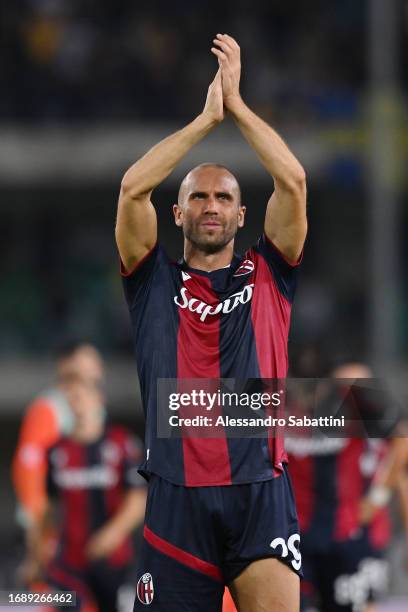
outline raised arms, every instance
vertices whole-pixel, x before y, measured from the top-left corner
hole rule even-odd
[[[120,255],[125,268],[129,271],[143,258],[154,245],[157,239],[157,221],[156,212],[150,200],[152,191],[171,173],[178,163],[189,151],[198,142],[224,117],[220,70],[209,87],[204,110],[198,117],[184,128],[161,141],[151,149],[140,159],[128,169],[122,180],[118,206],[115,235]]]
[[[276,132],[246,106],[240,95],[239,86],[241,66],[240,59],[240,48],[234,39],[227,35],[217,34],[212,52],[217,56],[221,70],[224,106],[230,112],[244,136],[274,180],[275,189],[268,203],[265,220],[265,232],[267,236],[287,258],[296,262],[302,250],[307,231],[306,206],[306,188],[305,173],[301,165]]]
[[[265,234],[288,259],[295,261],[300,255],[307,231],[306,208],[306,186],[304,169],[275,131],[247,107],[240,96],[239,85],[241,67],[239,46],[231,36],[217,34],[212,51],[218,58],[220,69],[209,88],[203,112],[187,126],[158,143],[131,167],[123,176],[119,200],[115,235],[121,259],[127,271],[132,270],[154,245],[157,239],[157,219],[155,210],[151,202],[152,191],[171,173],[181,159],[216,125],[224,118],[224,107],[231,113],[239,128],[274,180],[275,189],[268,203],[265,220]]]

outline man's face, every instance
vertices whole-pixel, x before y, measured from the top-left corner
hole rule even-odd
[[[60,360],[57,366],[57,374],[60,385],[66,390],[72,384],[79,382],[94,388],[102,392],[104,384],[104,369],[102,360],[96,349],[90,345],[83,345],[76,350],[72,355]]]
[[[207,167],[193,170],[186,178],[180,192],[178,204],[173,207],[176,225],[182,227],[185,238],[191,242],[194,246],[207,253],[215,253],[223,249],[234,237],[238,228],[244,225],[245,207],[240,204],[240,190],[235,178],[226,170],[215,167]]]
[[[104,404],[104,399],[102,393],[98,388],[82,379],[78,378],[76,380],[72,380],[69,385],[65,388],[65,394],[68,401],[77,426],[83,424],[83,422],[100,418],[102,414],[102,408]]]

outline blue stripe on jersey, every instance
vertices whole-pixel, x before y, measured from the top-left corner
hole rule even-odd
[[[90,534],[95,532],[104,525],[108,518],[108,514],[106,505],[105,490],[100,487],[94,487],[88,489],[89,518],[88,519]],[[101,455],[101,439],[96,442],[85,446],[85,456],[86,466],[96,466],[104,464]]]
[[[172,264],[161,246],[156,246],[150,256],[124,283],[126,295],[131,313],[136,310],[145,315],[132,317],[132,332],[134,340],[141,393],[145,417],[148,415],[148,425],[145,436],[145,458],[140,467],[140,471],[146,478],[149,472],[155,472],[168,479],[179,483],[184,474],[183,448],[181,439],[169,440],[157,437],[157,379],[162,378],[177,379],[177,342],[179,319],[176,305],[171,298],[178,293],[177,287],[181,286],[178,268]],[[178,474],[171,473],[171,465],[179,465]],[[171,460],[169,460],[169,451],[171,447]]]
[[[336,489],[337,483],[337,462],[338,454],[329,454],[331,455],[319,456],[314,457],[314,489],[313,493],[314,497],[315,509],[312,521],[309,529],[324,547],[332,540],[335,528],[335,524],[337,503],[337,493]]]

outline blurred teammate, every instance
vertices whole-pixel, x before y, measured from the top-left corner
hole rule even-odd
[[[315,608],[316,602],[321,612],[370,612],[374,610],[373,601],[384,594],[387,586],[387,563],[383,556],[390,538],[390,522],[387,509],[392,487],[396,484],[398,461],[393,449],[385,439],[362,438],[334,438],[321,435],[302,439],[294,438],[285,440],[289,458],[289,467],[294,487],[301,530],[304,579],[302,583],[302,609]],[[332,374],[334,378],[352,380],[372,377],[370,369],[363,364],[351,363],[337,368]]]
[[[401,514],[403,525],[405,532],[405,564],[408,569],[408,426],[407,422],[404,422],[399,429],[398,434],[399,437],[395,439],[395,452],[398,458],[398,466],[396,482],[396,488],[398,495]]]
[[[42,548],[44,559],[49,554],[48,549],[51,545],[52,537],[39,542],[36,538],[39,532],[35,524],[43,515],[46,503],[46,452],[57,441],[60,436],[69,434],[73,426],[72,414],[66,394],[72,382],[78,379],[83,380],[99,389],[104,383],[104,369],[100,354],[92,345],[84,343],[73,343],[63,347],[58,354],[56,366],[56,382],[55,386],[40,393],[28,407],[24,415],[20,429],[18,443],[12,465],[12,478],[18,502],[18,518],[25,530],[27,554],[21,570],[22,578],[27,586],[34,580],[39,578],[38,557],[38,547]]]
[[[285,378],[287,371],[287,341],[296,272],[306,233],[306,194],[304,170],[279,136],[246,106],[239,93],[240,49],[233,37],[217,34],[212,51],[218,58],[220,69],[209,88],[204,110],[193,122],[156,145],[124,174],[119,201],[116,236],[123,267],[124,288],[131,316],[139,375],[147,421],[146,454],[143,471],[150,478],[142,555],[134,609],[170,612],[216,612],[221,609],[224,584],[228,584],[241,612],[270,610],[295,612],[299,607],[299,581],[300,561],[298,526],[281,437],[228,439],[222,429],[219,439],[180,438],[164,439],[156,436],[157,382],[160,378],[188,379],[229,377],[254,378]],[[245,209],[237,179],[223,166],[207,163],[192,169],[181,183],[177,204],[173,208],[176,225],[182,228],[184,236],[184,258],[172,263],[157,241],[157,215],[151,200],[152,191],[166,178],[190,149],[223,120],[228,111],[274,181],[275,190],[267,205],[264,230],[258,243],[242,257],[233,254],[235,234],[244,223]]]
[[[118,591],[125,581],[133,559],[133,548],[130,534],[143,520],[145,508],[145,480],[138,474],[137,467],[142,457],[141,447],[125,428],[106,424],[102,393],[94,386],[80,380],[72,384],[67,394],[74,417],[74,426],[71,434],[60,439],[48,452],[48,488],[51,502],[57,502],[59,531],[57,551],[47,570],[47,582],[59,590],[77,591],[77,606],[73,609],[83,612],[95,601],[99,612],[114,612],[118,609]]]

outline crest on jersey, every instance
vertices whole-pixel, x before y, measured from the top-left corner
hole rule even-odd
[[[101,454],[103,461],[107,463],[116,464],[120,462],[121,456],[120,447],[119,449],[118,445],[110,440],[106,440],[101,447]]]
[[[246,275],[252,273],[255,267],[253,261],[246,259],[245,259],[236,271],[233,276],[236,277]]]
[[[139,601],[144,605],[148,605],[152,603],[154,595],[154,588],[153,581],[152,577],[150,573],[144,573],[139,580],[137,584],[137,596]]]

